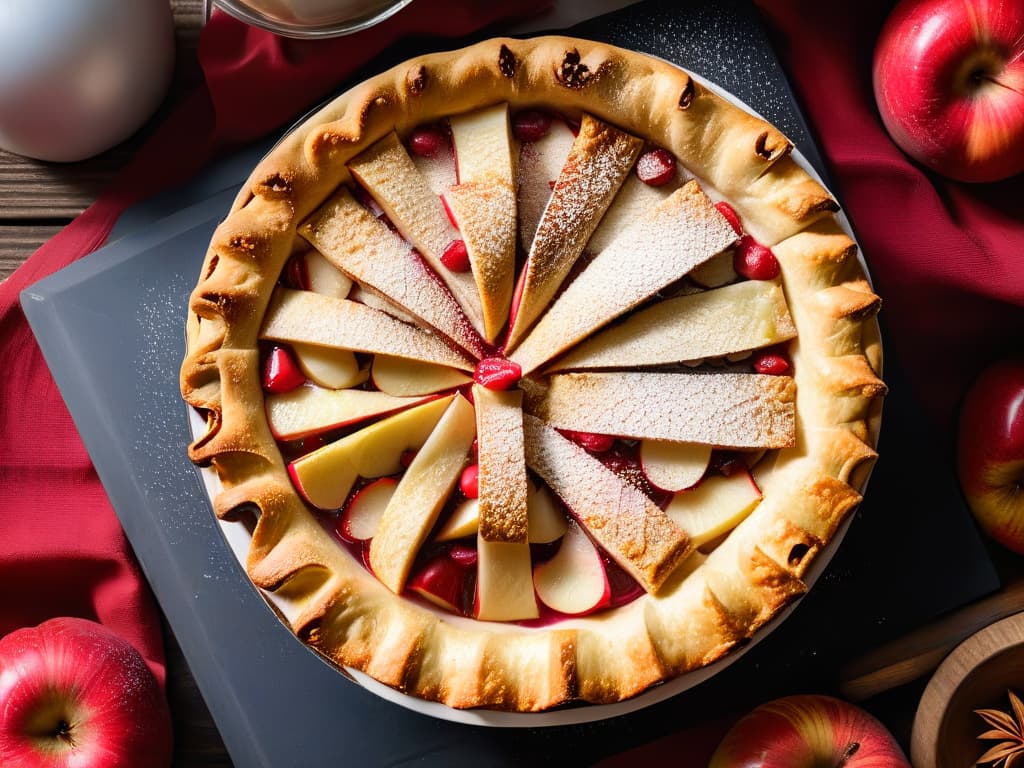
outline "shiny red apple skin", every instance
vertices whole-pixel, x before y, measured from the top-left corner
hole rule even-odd
[[[903,752],[887,728],[871,714],[857,706],[830,696],[803,694],[777,699],[760,706],[739,720],[728,732],[712,757],[709,768],[911,768]]]
[[[945,176],[965,182],[988,182],[1002,179],[1024,172],[1024,3],[1006,0],[902,0],[887,18],[877,42],[872,65],[875,97],[884,125],[897,145],[919,162]]]
[[[1024,358],[1013,358],[998,361],[985,368],[967,389],[959,413],[957,444],[957,469],[962,492],[969,507],[983,530],[997,542],[1017,553],[1024,554],[1024,433]]]
[[[58,617],[34,627],[16,630],[0,639],[0,765],[9,768],[160,768],[170,765],[173,749],[172,728],[168,704],[164,692],[140,653],[132,645],[99,623],[80,618]]]

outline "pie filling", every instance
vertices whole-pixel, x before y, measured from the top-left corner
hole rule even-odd
[[[756,477],[778,449],[793,445],[796,431],[790,343],[796,336],[773,253],[750,236],[728,202],[714,202],[672,154],[585,114],[578,123],[538,109],[515,112],[502,103],[381,140],[348,163],[352,178],[299,227],[300,243],[280,278],[260,335],[266,415],[297,491],[340,544],[392,591],[463,616],[537,627],[623,605],[659,587],[690,558],[712,551],[762,500]]]

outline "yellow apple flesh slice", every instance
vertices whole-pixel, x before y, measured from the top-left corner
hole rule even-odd
[[[354,494],[342,512],[342,532],[350,540],[361,541],[372,539],[376,534],[383,514],[398,485],[398,480],[390,477],[381,477],[366,485]]]
[[[752,280],[664,300],[599,333],[570,350],[550,366],[549,370],[568,370],[652,366],[726,355],[783,342],[797,334],[781,287],[777,282]]]
[[[426,441],[454,397],[450,396],[433,400],[385,418],[291,462],[288,467],[293,483],[302,496],[313,506],[327,510],[340,508],[348,496],[357,477],[374,478],[395,474],[402,469],[401,457],[406,450],[418,450]]]
[[[592,541],[578,524],[570,524],[556,554],[550,559],[534,567],[533,574],[534,587],[539,600],[553,610],[569,615],[582,615],[590,613],[608,604],[612,594],[603,559]]]
[[[475,602],[475,615],[477,619],[492,621],[513,621],[537,618],[539,614],[534,591],[530,548],[528,542],[488,541],[478,537],[477,586]]]
[[[526,462],[562,500],[575,518],[608,554],[648,592],[655,592],[693,549],[688,537],[651,499],[633,485],[624,480],[585,450],[537,418],[524,414],[525,451]]]
[[[457,351],[436,335],[402,322],[386,313],[347,299],[336,299],[311,292],[277,288],[271,300],[259,338],[292,343],[304,343],[346,349],[359,352],[380,353],[472,371],[474,366],[470,359]]]
[[[304,256],[309,290],[339,299],[347,298],[353,283],[350,278],[316,250],[308,250]]]
[[[642,145],[640,140],[584,113],[580,128],[539,223],[523,270],[522,287],[512,311],[513,317],[507,347],[514,348],[546,308],[577,260],[634,163]]]
[[[481,358],[486,352],[483,341],[463,313],[457,301],[422,259],[409,245],[356,200],[348,189],[343,187],[299,227],[299,233],[338,268],[355,280],[363,287],[381,294],[473,355]]]
[[[731,283],[736,280],[738,276],[733,266],[733,251],[729,250],[719,254],[694,268],[689,274],[690,279],[704,288],[715,288]]]
[[[479,498],[468,498],[459,503],[434,537],[435,541],[449,541],[476,535],[478,531],[479,513]]]
[[[302,386],[285,393],[266,395],[265,402],[268,423],[273,434],[278,440],[292,440],[353,424],[422,403],[433,396],[400,398],[380,392],[351,389],[336,390],[312,386]]]
[[[331,389],[346,389],[363,383],[368,377],[368,370],[361,368],[355,355],[351,350],[300,343],[292,343],[291,347],[299,366],[308,379],[320,386]]]
[[[699,443],[735,448],[781,448],[795,444],[795,383],[791,377],[740,373],[684,373],[611,372],[561,374],[550,377],[547,390],[534,406],[534,413],[556,428],[638,439],[655,439]]]
[[[528,536],[530,543],[551,543],[565,535],[568,525],[566,516],[545,485],[535,485],[531,484],[527,500],[528,508]]]
[[[700,482],[709,465],[712,449],[711,445],[649,439],[641,440],[639,453],[643,472],[654,487],[671,492],[675,492],[690,488]]]
[[[580,275],[571,282],[510,357],[521,365],[525,375],[586,337],[612,320],[637,306],[734,242],[736,236],[730,224],[714,207],[695,181],[690,181],[637,220],[590,262]]]
[[[377,532],[370,544],[369,560],[372,570],[383,584],[397,594],[401,593],[416,555],[436,521],[439,513],[452,491],[464,467],[476,433],[474,408],[463,396],[455,395],[435,428],[407,468],[382,516]]]
[[[695,546],[699,546],[728,532],[745,519],[761,500],[762,494],[749,472],[741,467],[728,476],[714,475],[705,478],[695,488],[677,493],[667,507],[666,512],[677,525],[688,533]]]
[[[412,244],[449,289],[476,329],[483,333],[483,313],[475,282],[471,274],[451,272],[440,260],[445,248],[461,236],[449,220],[442,202],[419,171],[395,133],[392,132],[350,161],[347,168],[379,205],[404,238]]]
[[[456,388],[471,383],[472,378],[457,369],[377,354],[372,362],[371,375],[374,385],[383,392],[397,396],[412,396],[429,394]]]
[[[526,254],[530,251],[537,228],[555,185],[575,140],[575,136],[569,126],[560,118],[552,118],[549,132],[536,141],[521,143],[517,172],[518,180],[517,205],[519,216],[519,235],[521,248]]]

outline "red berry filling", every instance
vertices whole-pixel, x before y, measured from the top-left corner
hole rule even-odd
[[[291,391],[304,383],[306,378],[288,350],[280,346],[274,346],[267,356],[264,364],[262,382],[263,389],[267,392],[277,394]]]
[[[646,152],[640,156],[636,163],[636,172],[641,181],[652,186],[660,186],[666,184],[674,178],[676,170],[676,162],[674,156],[665,149],[657,149]]]
[[[615,440],[615,436],[586,432],[567,430],[563,430],[563,435],[592,453],[603,453],[609,450],[614,446]]]
[[[409,150],[414,154],[423,157],[433,157],[447,145],[447,137],[439,130],[435,128],[429,127],[415,130],[409,138],[408,142]]]
[[[755,358],[753,365],[755,371],[760,374],[777,375],[785,375],[789,373],[790,369],[790,364],[788,360],[784,355],[773,352],[763,352]]]
[[[734,251],[733,266],[736,273],[748,279],[759,280],[772,280],[780,274],[780,266],[771,249],[759,243],[749,235],[743,235],[736,244]]]
[[[728,202],[722,201],[715,204],[715,208],[724,216],[737,235],[742,235],[743,231],[740,219],[734,208]]]
[[[521,141],[528,142],[536,141],[542,138],[549,132],[551,125],[551,116],[536,110],[525,110],[514,115],[512,121],[512,130],[515,137]]]
[[[509,389],[517,385],[522,376],[522,370],[519,364],[501,357],[485,358],[478,363],[474,372],[474,381],[488,389],[500,391]]]
[[[452,272],[461,273],[469,271],[471,266],[465,241],[461,239],[451,241],[447,246],[441,256],[441,261],[444,266]]]

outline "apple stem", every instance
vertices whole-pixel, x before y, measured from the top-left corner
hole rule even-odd
[[[55,736],[73,747],[74,741],[70,724],[66,720],[62,719],[57,723]]]
[[[840,757],[839,761],[836,764],[835,768],[844,768],[848,762],[859,750],[860,746],[860,742],[850,742]]]

